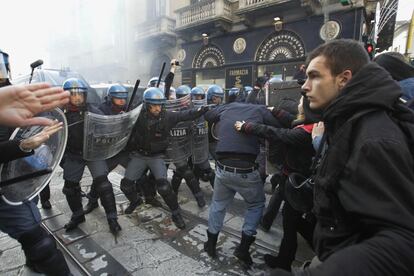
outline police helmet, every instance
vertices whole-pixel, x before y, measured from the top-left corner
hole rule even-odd
[[[156,87],[157,83],[159,79],[159,77],[152,77],[149,81],[147,85],[147,87]],[[161,79],[160,83],[163,82]]]
[[[191,92],[191,88],[189,86],[185,85],[183,85],[179,86],[176,90],[176,92],[177,98],[181,98],[186,96],[190,94]]]
[[[191,94],[193,97],[197,95],[205,96],[205,92],[203,88],[199,86],[197,86],[191,89]]]
[[[234,87],[230,89],[229,92],[229,96],[233,96],[236,97],[238,96],[240,92],[240,88]]]
[[[166,101],[165,96],[161,89],[160,89],[156,87],[150,87],[145,90],[143,94],[143,102],[147,104],[161,105],[165,103]]]
[[[248,96],[253,90],[254,89],[250,86],[245,86],[244,89],[245,92]]]
[[[224,94],[223,90],[220,86],[216,85],[211,85],[207,90],[207,97],[208,101],[211,101],[213,96],[220,97],[222,99],[224,98]]]
[[[0,79],[9,79],[10,69],[9,59],[9,55],[0,49]]]
[[[68,78],[63,84],[63,88],[65,91],[69,91],[72,93],[80,92],[83,93],[87,93],[87,89],[88,89],[86,85],[81,79],[75,78]]]
[[[273,77],[269,80],[269,84],[274,83],[284,82],[283,81],[280,77]]]
[[[127,99],[128,97],[128,90],[123,86],[119,84],[115,84],[113,85],[112,85],[108,88],[107,93],[110,98],[123,99]]]

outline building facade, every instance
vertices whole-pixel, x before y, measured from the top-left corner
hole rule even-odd
[[[363,6],[345,7],[336,2],[323,7],[317,2],[312,1],[248,0],[232,1],[224,0],[202,0],[200,1],[188,1],[188,5],[176,10],[177,16],[176,31],[179,44],[177,50],[177,56],[182,64],[181,71],[181,77],[182,83],[192,86],[204,84],[217,84],[225,88],[230,88],[236,86],[252,85],[256,78],[267,73],[285,80],[291,80],[299,68],[304,62],[308,53],[326,40],[338,38],[349,38],[361,40],[365,21]]]

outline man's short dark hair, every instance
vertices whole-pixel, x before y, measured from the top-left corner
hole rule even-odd
[[[360,42],[354,40],[348,39],[339,39],[330,41],[319,46],[315,49],[308,55],[306,63],[309,65],[310,61],[315,58],[319,56],[324,56],[326,59],[326,65],[330,70],[332,75],[335,76],[341,73],[346,70],[350,70],[354,76],[364,65],[370,62],[368,54]]]

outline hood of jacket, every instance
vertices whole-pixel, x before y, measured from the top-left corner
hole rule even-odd
[[[358,73],[354,75],[345,87],[340,92],[338,97],[334,99],[324,111],[323,114],[323,121],[327,123],[340,120],[341,121],[346,120],[355,114],[363,110],[379,110],[379,109],[391,112],[394,112],[401,96],[402,92],[400,87],[383,68],[376,64],[371,62],[364,66]]]

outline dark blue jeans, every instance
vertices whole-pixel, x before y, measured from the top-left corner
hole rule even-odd
[[[216,166],[215,186],[214,186],[212,202],[209,209],[208,230],[211,233],[216,234],[222,229],[227,207],[230,205],[237,191],[242,196],[247,205],[247,210],[245,214],[242,230],[246,235],[253,236],[257,234],[256,229],[260,221],[265,204],[265,196],[262,181],[258,170],[248,173],[243,174],[228,172],[217,167]]]
[[[41,216],[37,206],[38,201],[38,197],[36,197],[30,201],[25,201],[23,204],[14,206],[6,203],[0,198],[0,230],[3,232],[8,234],[11,238],[17,239],[24,233],[38,226],[41,220]]]

